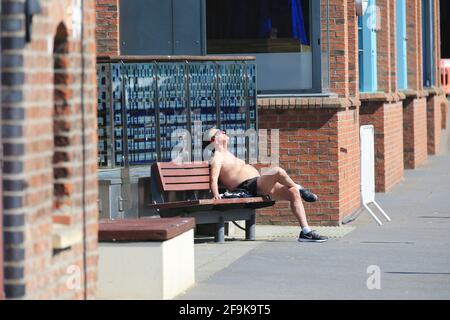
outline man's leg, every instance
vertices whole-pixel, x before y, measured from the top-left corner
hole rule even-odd
[[[277,167],[271,169],[259,178],[258,178],[257,182],[257,186],[258,194],[266,195],[269,194],[274,187],[276,183],[280,184],[287,187],[297,187],[297,185],[289,176],[284,169]],[[298,194],[298,187],[297,192]]]
[[[291,202],[291,208],[292,212],[298,220],[302,230],[299,236],[298,241],[303,242],[324,242],[328,240],[328,238],[320,235],[309,227],[301,198],[297,188],[284,186],[280,183],[276,183],[273,187],[269,194],[273,200],[286,200]]]
[[[305,228],[309,228],[304,207],[299,193],[297,187],[288,187],[281,184],[277,182],[272,188],[268,194],[270,195],[271,199],[277,201],[282,200],[286,201],[290,201],[291,207],[292,212],[299,222],[299,223],[303,230]]]
[[[259,178],[258,177],[257,186],[258,194],[268,194],[276,183],[280,184],[287,187],[296,187],[297,192],[300,192],[301,197],[306,201],[310,202],[314,202],[317,200],[317,196],[313,193],[299,185],[294,182],[289,176],[284,169],[277,167],[271,169]]]

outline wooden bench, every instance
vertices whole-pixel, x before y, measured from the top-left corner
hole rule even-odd
[[[161,217],[170,217],[177,216],[194,217],[196,220],[196,224],[203,224],[212,223],[216,224],[215,239],[216,242],[224,242],[224,223],[228,221],[234,221],[245,220],[246,224],[245,228],[247,240],[255,240],[256,209],[274,205],[275,201],[267,197],[238,198],[228,199],[211,199],[212,195],[210,189],[210,168],[207,162],[186,163],[182,164],[170,162],[157,162],[151,166],[151,185],[153,204],[149,207],[155,210],[159,213]]]
[[[193,230],[195,226],[194,218],[176,218],[152,218],[109,220],[100,220],[99,227],[99,249],[98,298],[103,299],[170,299],[185,291],[195,283],[194,243]]]

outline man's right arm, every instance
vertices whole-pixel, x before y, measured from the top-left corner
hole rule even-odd
[[[219,176],[222,165],[223,155],[220,153],[216,152],[214,156],[211,161],[210,180],[210,187],[213,194],[213,198],[216,199],[220,199],[218,184]]]

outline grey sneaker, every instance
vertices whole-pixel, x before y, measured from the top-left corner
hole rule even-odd
[[[320,236],[318,233],[313,230],[306,234],[302,233],[304,232],[302,230],[301,232],[298,239],[299,242],[326,242],[328,239],[328,237],[324,236]]]

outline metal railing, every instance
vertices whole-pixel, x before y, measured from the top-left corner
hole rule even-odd
[[[161,57],[157,56],[139,57],[99,57],[97,65],[98,93],[98,133],[99,167],[110,168],[126,166],[147,165],[157,161],[171,161],[171,152],[177,141],[173,137],[175,133],[184,130],[192,136],[214,126],[234,133],[236,156],[246,157],[238,152],[246,152],[246,148],[238,148],[247,141],[243,135],[248,129],[257,129],[256,74],[256,64],[253,57],[210,56],[192,57]],[[197,126],[201,122],[201,131]]]

